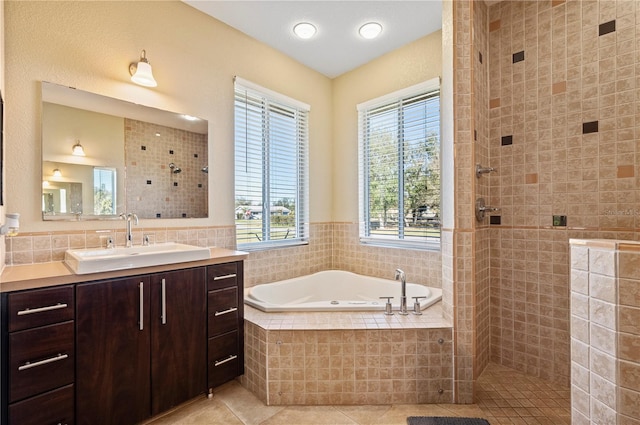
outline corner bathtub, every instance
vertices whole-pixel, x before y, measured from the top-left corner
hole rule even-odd
[[[386,300],[379,297],[393,297],[392,302],[394,312],[399,310],[401,287],[400,283],[396,281],[359,275],[350,272],[334,270],[329,270],[278,282],[263,284],[246,289],[244,299],[245,303],[262,311],[267,312],[343,311],[371,311],[384,310]],[[422,310],[442,299],[442,290],[411,283],[406,283],[407,311],[413,311],[414,301],[413,297],[426,297],[420,300],[420,309]]]

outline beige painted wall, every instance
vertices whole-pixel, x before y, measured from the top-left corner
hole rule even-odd
[[[40,119],[41,115],[40,82],[44,80],[146,105],[202,117],[209,121],[209,184],[213,188],[209,201],[209,218],[187,220],[150,220],[140,225],[147,226],[233,225],[233,77],[237,75],[311,105],[310,134],[310,218],[313,223],[331,221],[331,178],[325,171],[331,169],[331,80],[272,49],[178,1],[138,2],[68,2],[12,1],[5,4],[6,79],[7,95],[6,123],[7,209],[21,213],[21,230],[26,232],[121,227],[121,223],[89,222],[52,223],[40,221]],[[153,90],[130,83],[128,64],[136,60],[145,48],[159,86]]]
[[[358,135],[357,104],[442,75],[442,32],[438,31],[387,54],[333,80],[333,171],[333,219],[337,222],[358,222]]]

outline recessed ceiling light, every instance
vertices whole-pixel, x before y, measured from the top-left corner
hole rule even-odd
[[[366,39],[372,39],[377,37],[382,31],[382,25],[376,22],[370,22],[361,26],[359,30],[359,34]]]
[[[295,25],[293,29],[294,33],[299,37],[303,39],[308,39],[312,37],[316,34],[316,27],[310,23],[304,22]]]
[[[187,114],[183,114],[182,117],[187,120],[190,121],[196,121],[200,119],[198,118]]]

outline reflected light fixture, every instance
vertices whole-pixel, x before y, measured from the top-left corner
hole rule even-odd
[[[370,22],[361,26],[358,31],[361,36],[366,39],[373,39],[379,36],[382,31],[382,25],[376,22]]]
[[[142,50],[139,62],[130,64],[129,71],[131,75],[131,80],[135,83],[147,87],[156,87],[157,83],[153,76],[151,66],[149,62],[146,57],[146,51]]]
[[[53,169],[53,177],[61,177],[62,175],[60,169],[56,168],[57,169]]]
[[[76,144],[74,145],[73,146],[72,150],[72,154],[76,156],[85,156],[84,148],[83,147],[80,143],[79,140],[76,140]]]
[[[316,34],[317,30],[313,24],[305,22],[296,24],[293,28],[293,32],[300,38],[304,39],[308,39],[312,37]]]

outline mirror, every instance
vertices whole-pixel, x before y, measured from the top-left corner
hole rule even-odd
[[[134,212],[141,218],[202,218],[208,216],[208,121],[192,116],[165,111],[43,81],[42,89],[42,220],[87,220],[113,219],[123,212]]]

